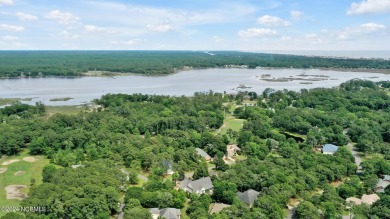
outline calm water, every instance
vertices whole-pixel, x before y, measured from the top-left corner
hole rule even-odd
[[[375,73],[351,72],[345,72],[314,70],[284,69],[208,69],[204,70],[198,70],[184,71],[179,73],[166,76],[139,76],[135,75],[123,76],[115,76],[115,78],[105,77],[60,78],[35,78],[13,79],[4,79],[0,80],[0,98],[33,98],[33,101],[26,101],[26,103],[33,103],[40,101],[47,105],[77,105],[82,103],[86,103],[107,93],[139,93],[152,94],[177,95],[192,95],[194,92],[214,90],[212,91],[233,93],[243,89],[236,88],[241,84],[252,88],[246,89],[251,91],[262,92],[265,88],[299,90],[303,88],[326,87],[333,87],[354,78],[368,79],[373,81],[390,80],[390,75]],[[292,78],[296,77],[308,79],[321,79],[324,81],[314,81],[313,84],[299,84],[304,81],[295,80],[287,82],[272,82],[260,80],[262,74],[268,74],[272,75],[267,79],[278,78]],[[50,101],[50,99],[68,97],[75,98],[65,102],[63,101],[56,102]],[[297,76],[303,73],[306,76]],[[327,77],[317,77],[322,75]]]

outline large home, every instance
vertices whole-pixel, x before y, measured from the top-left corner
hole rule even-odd
[[[246,203],[247,204],[251,207],[252,207],[254,203],[257,199],[259,194],[260,193],[252,189],[251,189],[244,192],[238,192],[236,193],[238,197],[241,201]]]
[[[377,194],[372,194],[368,195],[364,194],[361,198],[362,199],[354,198],[356,197],[351,197],[346,199],[346,202],[353,203],[355,205],[360,205],[364,203],[364,204],[371,205],[377,201],[381,199],[380,198]]]
[[[241,150],[237,145],[233,144],[229,145],[227,145],[226,159],[227,158],[229,158],[234,156],[238,154],[236,153]]]
[[[383,179],[379,179],[379,180],[375,188],[375,192],[382,193],[384,193],[385,188],[390,185],[390,176],[385,174]]]
[[[322,153],[325,154],[332,155],[337,152],[337,151],[339,147],[340,146],[338,146],[331,144],[325,144],[322,149]]]
[[[213,184],[210,177],[204,177],[193,181],[187,178],[180,182],[180,188],[187,192],[199,194],[205,194],[203,193],[212,194],[213,190]]]
[[[172,208],[166,208],[162,209],[154,208],[150,208],[149,211],[154,219],[162,218],[171,219],[180,219],[181,217],[180,209]]]
[[[199,148],[195,148],[196,151],[198,155],[199,155],[205,159],[206,161],[210,161],[211,160],[211,156],[209,155],[203,150]]]

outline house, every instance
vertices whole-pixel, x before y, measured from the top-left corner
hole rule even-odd
[[[149,209],[149,211],[151,214],[153,219],[163,218],[170,219],[180,219],[181,217],[180,209],[172,208],[168,208],[160,209],[156,208],[153,208]]]
[[[173,165],[174,163],[172,161],[164,160],[162,162],[162,167],[166,170],[166,174],[168,175],[172,175],[174,173],[173,169]]]
[[[361,199],[362,201],[362,203],[364,203],[368,205],[371,205],[380,199],[378,195],[376,194],[372,194],[368,195],[364,194]]]
[[[205,193],[210,194],[213,192],[213,188],[214,188],[210,177],[206,177],[193,181],[187,178],[180,182],[180,188],[187,192],[199,194],[203,194]]]
[[[236,145],[234,144],[231,145],[227,145],[227,148],[226,157],[229,158],[234,156],[237,155],[237,152],[242,150]]]
[[[348,202],[353,204],[356,205],[361,205],[362,204],[362,200],[358,198],[354,197],[350,197],[346,199],[347,204]]]
[[[209,207],[210,211],[209,209],[210,214],[218,213],[222,211],[223,209],[232,206],[230,205],[229,205],[221,203],[211,203]]]
[[[384,193],[385,188],[390,185],[390,176],[385,174],[384,179],[379,179],[379,180],[374,190],[375,192],[380,193]]]
[[[368,195],[364,194],[361,198],[362,199],[354,198],[356,197],[351,197],[346,199],[346,202],[353,203],[355,205],[359,205],[364,204],[371,205],[380,199],[378,195],[376,194],[372,194]]]
[[[206,161],[210,161],[211,160],[211,156],[209,155],[203,150],[199,148],[195,148],[196,151],[198,155],[199,155],[205,159]]]
[[[322,153],[324,154],[333,155],[338,149],[340,147],[332,144],[326,144],[323,146]]]
[[[158,219],[158,218],[160,215],[160,210],[157,208],[150,208],[149,211],[151,214],[153,219]]]
[[[251,189],[244,192],[243,193],[239,192],[236,193],[238,197],[241,201],[246,203],[247,204],[251,207],[257,199],[259,194],[260,193],[254,190]]]

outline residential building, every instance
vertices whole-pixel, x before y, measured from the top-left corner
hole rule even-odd
[[[327,154],[332,155],[337,152],[338,148],[340,147],[332,144],[325,144],[323,147],[322,152],[323,154]]]
[[[252,189],[251,189],[244,192],[238,192],[236,193],[238,197],[241,201],[246,203],[247,204],[251,207],[252,207],[254,203],[257,199],[259,194],[260,193]]]
[[[204,177],[193,181],[187,178],[180,182],[180,188],[187,192],[199,194],[205,194],[203,193],[212,194],[213,190],[213,184],[210,177]]]

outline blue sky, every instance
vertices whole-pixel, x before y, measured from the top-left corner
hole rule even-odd
[[[390,50],[390,0],[250,0],[231,1],[225,0],[137,0],[131,1],[113,0],[0,0],[0,50],[23,50],[27,49],[50,50],[71,50],[75,49],[90,50],[250,50],[254,51],[275,50]]]

